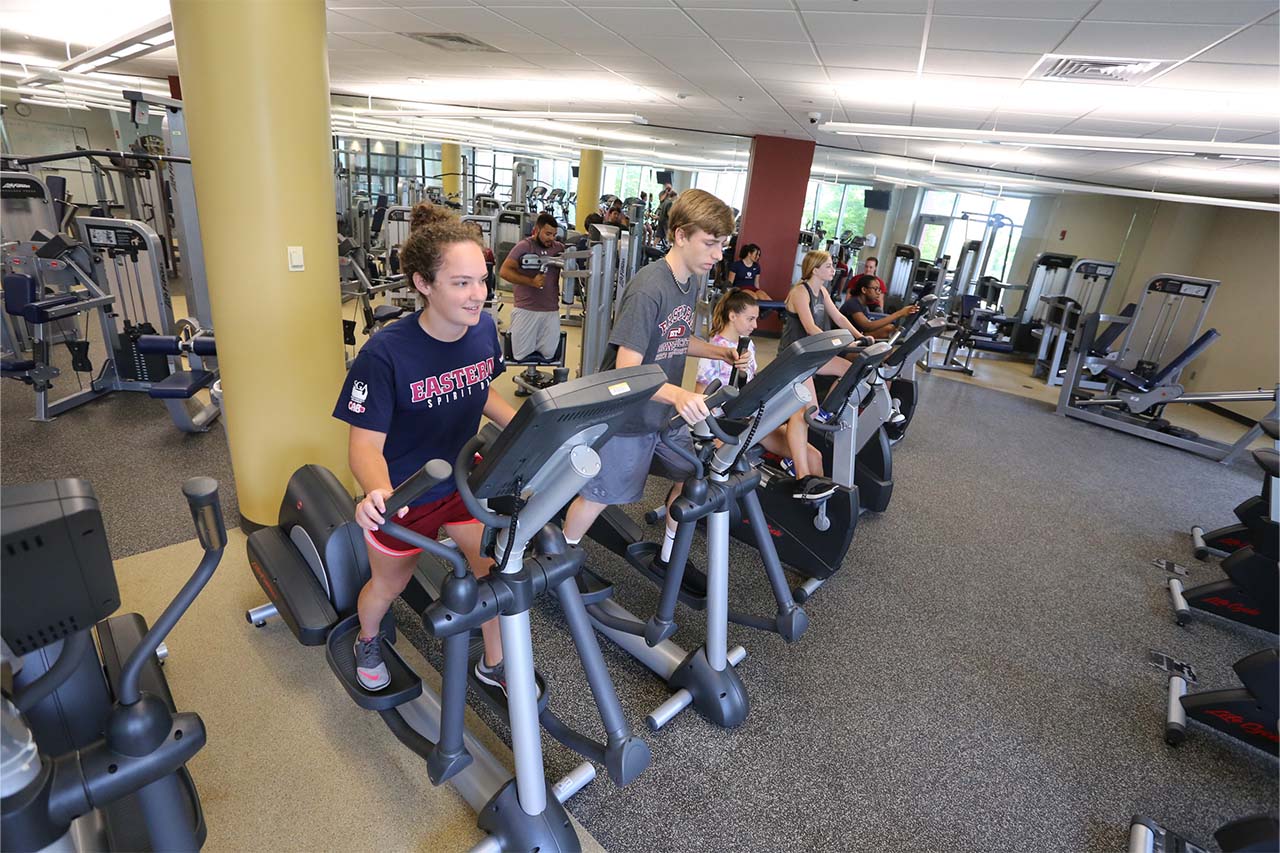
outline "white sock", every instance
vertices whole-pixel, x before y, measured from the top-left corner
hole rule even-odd
[[[660,558],[664,563],[670,560],[676,534],[676,524],[669,519],[665,529],[665,533]]]
[[[565,541],[567,545],[574,546],[580,544],[581,538],[573,539],[566,537]]]

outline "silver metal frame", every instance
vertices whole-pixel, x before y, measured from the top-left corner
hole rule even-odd
[[[1090,314],[1085,316],[1077,330],[1056,410],[1060,414],[1175,447],[1226,464],[1240,456],[1262,433],[1261,426],[1255,425],[1230,444],[1199,436],[1188,438],[1154,429],[1139,415],[1157,406],[1181,403],[1269,402],[1275,403],[1269,417],[1275,418],[1280,411],[1280,384],[1272,391],[1187,392],[1174,375],[1164,384],[1148,392],[1133,392],[1119,389],[1115,382],[1107,382],[1108,396],[1076,399],[1087,373],[1105,367],[1113,361],[1089,355],[1101,323],[1136,323],[1146,302],[1146,292],[1157,292],[1151,288],[1158,281],[1175,280],[1197,284],[1216,285],[1213,281],[1166,274],[1160,274],[1149,281],[1138,311],[1132,319],[1120,315]],[[1142,326],[1151,330],[1143,347],[1145,351],[1164,332],[1159,351],[1165,350],[1181,310],[1170,298],[1159,302],[1157,321]],[[1192,339],[1197,336],[1213,292],[1211,287],[1194,325]],[[1125,334],[1125,341],[1133,338],[1133,326]]]
[[[1100,311],[1111,288],[1118,262],[1083,259],[1073,263],[1071,277],[1062,294],[1041,295],[1035,317],[1043,323],[1040,332],[1040,342],[1033,371],[1033,378],[1043,377],[1048,386],[1057,386],[1063,383],[1062,371],[1071,339],[1083,316]],[[1051,309],[1049,304],[1057,296],[1066,296],[1074,300],[1077,305],[1058,311],[1054,320],[1044,320]],[[1081,378],[1081,387],[1097,390],[1105,389],[1105,383]],[[1105,281],[1100,289],[1096,286],[1099,280]]]

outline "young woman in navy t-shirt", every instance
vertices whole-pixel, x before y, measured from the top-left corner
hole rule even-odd
[[[419,550],[376,529],[384,522],[385,500],[392,490],[434,457],[453,462],[464,444],[478,433],[482,414],[504,428],[516,412],[490,384],[505,369],[494,319],[483,310],[486,297],[486,263],[475,233],[446,210],[415,211],[415,220],[423,223],[406,238],[400,253],[402,268],[426,303],[421,311],[399,320],[370,338],[351,367],[333,415],[350,424],[349,463],[366,496],[356,507],[356,521],[365,531],[372,577],[359,594],[358,607],[361,630],[356,646],[357,674],[362,685],[371,692],[384,688],[390,680],[380,649],[379,626],[391,604],[411,580]],[[492,563],[480,554],[483,525],[470,516],[451,480],[434,487],[399,514],[398,524],[435,539],[441,528],[458,545],[476,576],[486,576]],[[505,689],[497,618],[483,625],[485,652],[476,673],[486,683]]]

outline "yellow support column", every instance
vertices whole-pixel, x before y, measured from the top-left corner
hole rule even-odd
[[[461,146],[456,143],[441,143],[441,157],[442,187],[444,195],[447,200],[459,202],[463,202],[463,184]],[[470,209],[463,212],[469,215]]]
[[[323,0],[173,0],[171,7],[226,411],[225,415],[240,512],[250,523],[275,524],[285,485],[295,469],[308,462],[331,468],[350,488],[352,481],[346,460],[347,427],[330,416],[345,375],[335,231],[325,8]]]
[[[584,220],[587,215],[597,210],[602,181],[603,167],[603,152],[598,149],[581,149],[576,189],[578,201],[576,207],[575,228],[580,232],[585,232]]]

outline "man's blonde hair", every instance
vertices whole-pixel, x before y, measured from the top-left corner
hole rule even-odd
[[[734,218],[732,209],[717,197],[703,190],[692,189],[682,192],[678,195],[668,214],[668,239],[674,241],[675,234],[682,229],[686,231],[686,236],[690,236],[694,230],[700,230],[714,237],[721,238],[730,236],[734,230]]]

